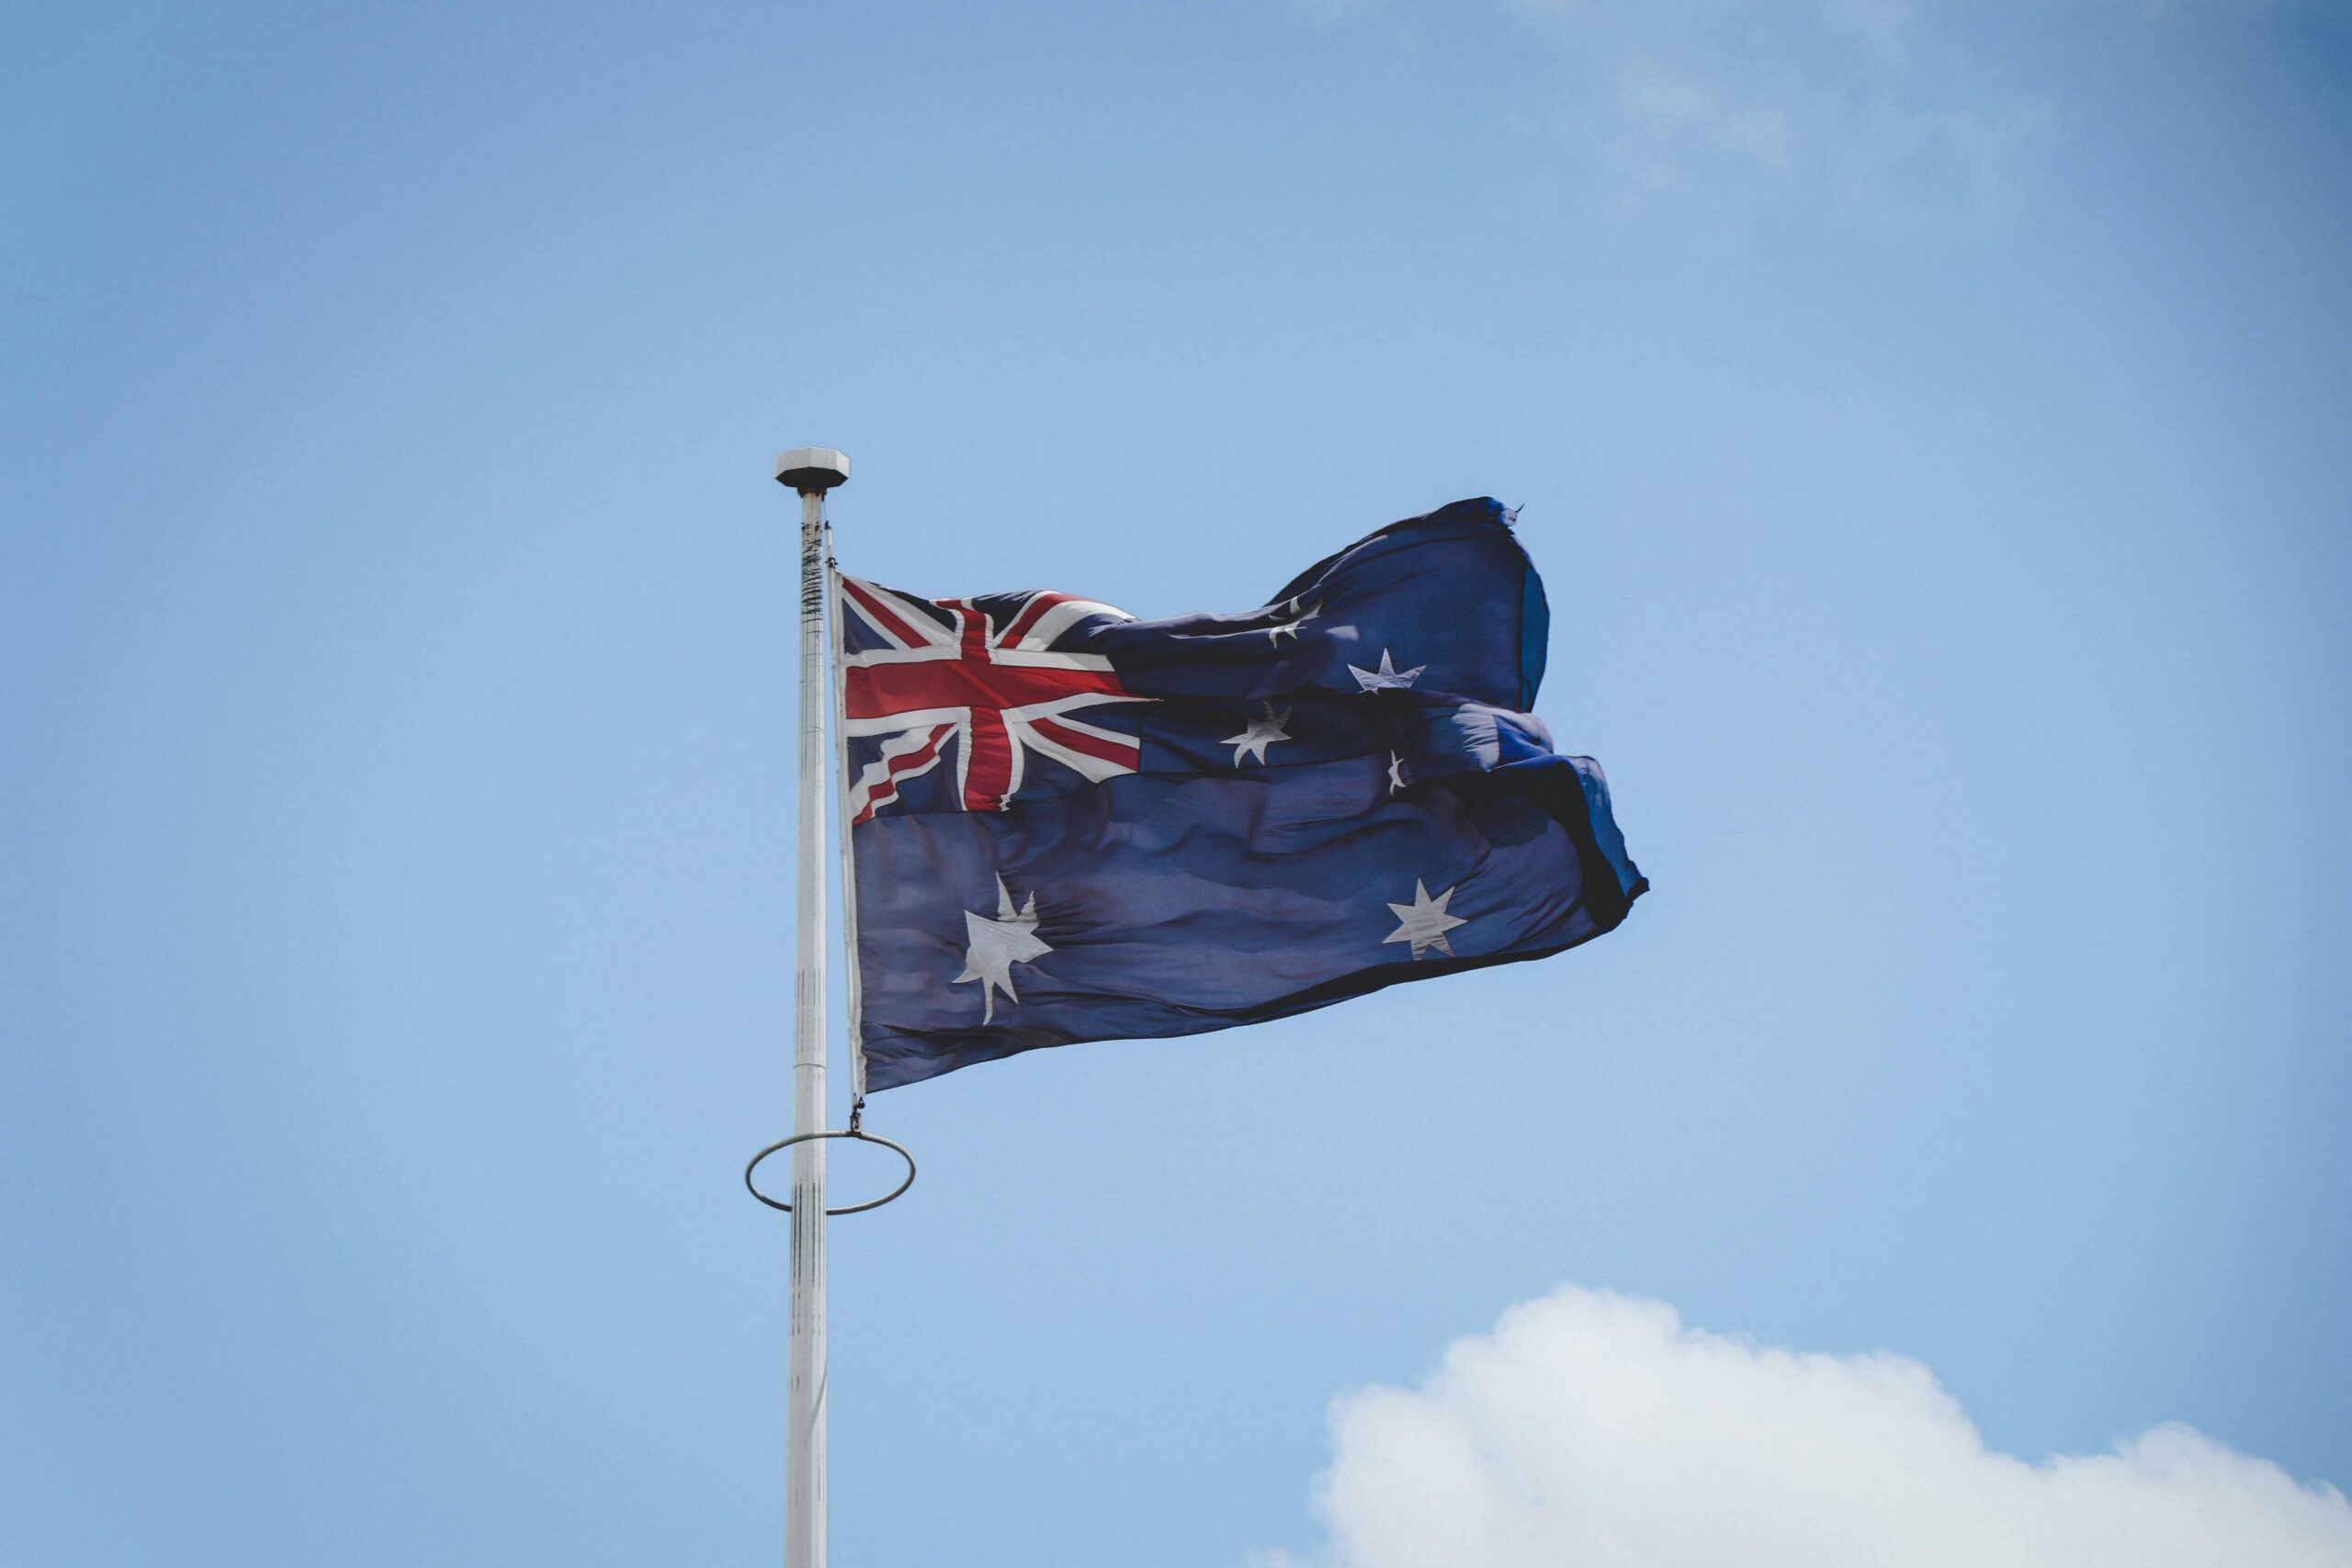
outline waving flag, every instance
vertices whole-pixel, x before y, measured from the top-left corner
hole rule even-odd
[[[934,601],[842,576],[837,633],[856,918],[856,1034],[865,1088],[886,1089],[1028,1049],[1087,1040],[1181,1035],[1285,1016],[1408,980],[1550,954],[1613,929],[1645,886],[1614,827],[1602,773],[1589,759],[1558,756],[1531,708],[1543,671],[1549,618],[1542,586],[1498,502],[1478,499],[1391,525],[1310,569],[1256,610],[1144,622],[1095,600],[1040,591]]]

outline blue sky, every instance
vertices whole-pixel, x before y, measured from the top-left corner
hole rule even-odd
[[[1555,608],[1544,719],[1607,769],[1653,893],[1620,932],[1578,952],[1215,1037],[1038,1053],[879,1097],[872,1119],[924,1161],[906,1202],[834,1227],[835,1561],[1197,1563],[1325,1551],[1336,1396],[1425,1380],[1449,1345],[1564,1284],[1668,1303],[1692,1325],[1813,1353],[1915,1357],[2002,1453],[2091,1454],[2169,1420],[2309,1481],[2352,1483],[2352,1065],[2347,1065],[2352,673],[2352,28],[2340,6],[2244,4],[1366,4],[72,8],[6,22],[0,361],[7,476],[0,618],[0,1558],[39,1564],[764,1562],[780,1539],[785,1230],[737,1186],[741,1160],[788,1121],[793,503],[767,477],[776,449],[834,444],[857,465],[833,508],[847,568],[929,594],[1057,586],[1150,615],[1243,607],[1370,527],[1470,494],[1515,503]]]

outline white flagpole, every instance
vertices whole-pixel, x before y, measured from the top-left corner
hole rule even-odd
[[[824,616],[827,594],[824,491],[847,480],[850,465],[842,452],[803,447],[777,459],[776,479],[797,491],[802,501],[794,1088],[795,1135],[822,1132],[827,1122],[825,965],[826,869],[823,852],[827,754],[824,716],[829,705]],[[825,1140],[811,1138],[792,1149],[787,1479],[785,1561],[787,1568],[827,1568]]]

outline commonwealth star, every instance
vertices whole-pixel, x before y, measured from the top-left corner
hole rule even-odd
[[[1038,922],[1034,888],[1024,907],[1017,910],[1001,875],[997,879],[1000,897],[998,918],[991,919],[977,912],[966,911],[968,942],[964,969],[953,983],[982,982],[984,1000],[984,1022],[992,1022],[993,997],[1000,988],[1012,1002],[1019,1000],[1010,971],[1014,964],[1028,964],[1054,950],[1035,934]]]

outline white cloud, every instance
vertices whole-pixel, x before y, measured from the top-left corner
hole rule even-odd
[[[1268,1568],[2341,1568],[2352,1563],[2352,1506],[2333,1487],[2300,1484],[2274,1464],[2240,1454],[2183,1426],[2160,1427],[2105,1454],[2030,1462],[1989,1450],[1963,1412],[1921,1363],[1899,1357],[1800,1354],[1684,1328],[1667,1304],[1569,1288],[1509,1312],[1492,1334],[1458,1342],[1420,1389],[1375,1388],[1340,1399],[1333,1409],[1335,1455],[1317,1498],[1330,1540],[1309,1555],[1260,1554]]]

